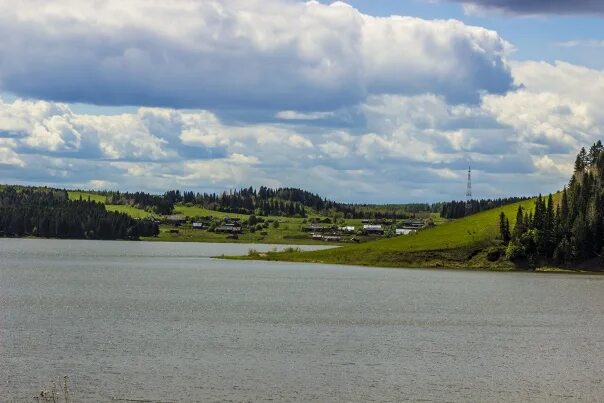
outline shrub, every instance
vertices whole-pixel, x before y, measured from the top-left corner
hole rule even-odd
[[[513,241],[508,244],[508,246],[506,249],[506,258],[510,260],[511,261],[516,261],[526,257],[526,252],[524,246],[517,241]]]
[[[506,253],[503,249],[498,247],[493,247],[495,248],[491,248],[487,249],[486,253],[486,257],[489,262],[495,262],[499,260]]]

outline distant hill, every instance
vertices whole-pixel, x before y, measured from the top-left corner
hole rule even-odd
[[[427,204],[357,204],[336,202],[307,191],[295,188],[279,188],[273,189],[265,187],[256,188],[250,187],[221,193],[197,193],[190,191],[171,190],[161,195],[157,195],[141,192],[99,191],[94,192],[85,190],[69,191],[70,197],[77,199],[92,200],[104,203],[109,206],[128,206],[134,208],[133,213],[140,217],[140,211],[144,211],[148,214],[165,215],[172,214],[176,206],[196,207],[219,212],[234,214],[266,216],[299,217],[303,218],[312,215],[319,215],[330,216],[337,214],[346,219],[401,219],[410,218],[419,213],[433,213],[433,205]]]

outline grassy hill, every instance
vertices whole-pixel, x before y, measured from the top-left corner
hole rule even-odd
[[[511,263],[498,259],[502,251],[499,240],[499,215],[503,211],[510,220],[510,224],[513,228],[517,209],[519,205],[529,209],[533,208],[534,200],[528,200],[483,212],[460,219],[448,222],[429,229],[423,230],[415,234],[316,252],[303,252],[291,251],[282,253],[252,254],[247,258],[270,260],[281,260],[286,261],[361,265],[390,267],[428,267],[512,269]]]
[[[263,217],[265,219],[280,222],[277,228],[271,225],[261,231],[243,234],[236,240],[228,239],[226,235],[212,232],[195,230],[189,225],[179,227],[177,234],[172,231],[173,227],[162,224],[160,228],[160,233],[158,237],[142,238],[149,241],[186,242],[207,242],[252,243],[325,245],[324,242],[311,239],[308,234],[303,232],[302,228],[312,217],[325,218],[311,213],[309,218],[279,217],[275,216]],[[235,218],[245,221],[249,220],[250,215],[229,213],[211,210],[198,206],[189,206],[182,204],[176,204],[174,210],[173,215],[180,215],[188,218],[205,217],[213,217],[217,219],[222,219],[226,217]],[[132,206],[105,204],[107,210],[125,213],[134,218],[147,218],[151,216],[162,217]],[[76,200],[81,199],[105,203],[106,196],[92,192],[68,191],[69,199]],[[361,225],[361,220],[349,219],[342,224],[357,226]]]
[[[101,194],[87,192],[73,191],[68,191],[68,195],[69,199],[73,200],[77,200],[81,198],[84,200],[89,200],[104,204],[107,211],[125,213],[134,218],[147,218],[153,216],[150,212],[130,206],[122,205],[114,205],[106,204],[106,197]]]

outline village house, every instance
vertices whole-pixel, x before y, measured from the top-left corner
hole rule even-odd
[[[365,234],[382,235],[384,234],[384,229],[382,225],[376,225],[368,224],[363,226],[363,230]]]
[[[186,223],[187,220],[185,216],[177,215],[169,215],[171,216],[166,216],[164,220],[168,224],[170,224],[175,226],[179,226],[185,223]]]
[[[404,235],[408,235],[411,233],[415,232],[415,230],[414,229],[404,228],[397,228],[395,231],[396,235],[399,236]]]
[[[320,234],[314,233],[316,234],[312,234],[312,239],[315,240],[320,240],[326,242],[340,242],[342,238],[338,235],[326,235]]]
[[[355,227],[353,226],[344,226],[339,228],[339,231],[347,233],[354,233],[355,231]]]
[[[315,224],[314,224],[307,226],[303,227],[303,231],[306,232],[323,232],[330,231],[331,229],[331,227],[326,226],[322,226]]]
[[[215,232],[221,233],[238,234],[242,232],[242,230],[241,225],[237,222],[228,222],[220,226],[215,229]]]
[[[402,228],[407,229],[419,229],[424,228],[425,224],[424,220],[418,219],[407,219],[409,220],[404,220],[401,222],[402,226]]]

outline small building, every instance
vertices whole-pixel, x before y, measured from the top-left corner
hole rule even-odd
[[[425,224],[424,220],[418,219],[410,219],[406,220],[401,221],[402,228],[408,229],[406,228],[413,229],[419,229],[424,228]]]
[[[368,224],[363,226],[363,232],[364,230],[365,234],[382,235],[384,234],[384,229],[382,225],[374,225]]]
[[[408,235],[411,233],[415,232],[415,229],[405,228],[397,228],[395,231],[396,235],[399,236],[404,235]]]
[[[225,224],[215,229],[215,232],[221,233],[238,234],[242,232],[242,227],[231,224]]]
[[[344,226],[339,228],[340,232],[351,233],[355,232],[355,227],[353,226]]]
[[[198,222],[194,222],[192,225],[193,230],[194,229],[201,230],[208,228],[207,227],[204,223]]]
[[[165,217],[165,222],[172,225],[179,226],[183,224],[187,221],[186,217],[179,215],[171,215]]]
[[[336,235],[327,235],[322,237],[322,240],[326,242],[339,242],[341,241],[341,237]]]
[[[303,231],[306,232],[314,232],[312,233],[321,232],[325,232],[331,230],[331,228],[314,224],[310,225],[305,227],[303,227]]]

